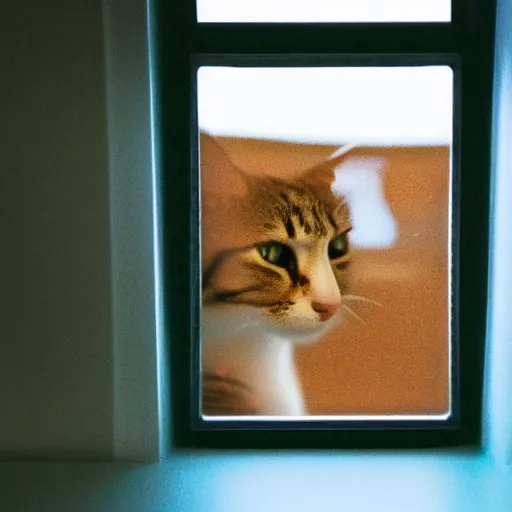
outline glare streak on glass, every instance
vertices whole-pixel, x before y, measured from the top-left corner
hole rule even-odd
[[[267,22],[271,23],[288,22],[306,23],[321,22],[449,22],[451,18],[451,0],[295,0],[197,0],[197,16],[199,22]]]

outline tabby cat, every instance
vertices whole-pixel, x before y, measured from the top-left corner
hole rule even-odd
[[[299,174],[293,180],[287,181],[268,176],[254,176],[243,171],[232,162],[223,148],[214,138],[205,133],[200,134],[202,235],[202,366],[203,384],[202,411],[205,416],[230,415],[300,416],[307,413],[294,362],[294,346],[313,342],[339,321],[343,294],[347,286],[350,251],[348,235],[351,223],[347,202],[333,191],[337,173],[342,171],[348,147],[340,149],[328,160]]]

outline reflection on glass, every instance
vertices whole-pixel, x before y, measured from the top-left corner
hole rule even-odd
[[[248,417],[255,419],[340,417],[344,418],[444,417],[450,412],[450,249],[450,166],[453,76],[450,67],[439,66],[404,68],[247,68],[203,67],[198,70],[198,109],[200,133],[202,264],[202,412],[205,418]]]
[[[446,22],[451,20],[451,0],[323,0],[307,1],[281,0],[196,0],[198,22],[301,22],[305,23],[322,22]]]

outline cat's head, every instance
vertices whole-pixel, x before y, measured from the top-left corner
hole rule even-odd
[[[203,330],[205,336],[227,336],[243,329],[262,329],[299,341],[315,339],[340,318],[341,296],[347,286],[350,255],[349,233],[351,224],[348,206],[344,198],[333,192],[337,169],[343,164],[346,151],[339,151],[328,160],[299,174],[292,182],[272,177],[254,176],[244,172],[231,161],[222,146],[209,135],[202,133],[200,148],[201,172]],[[215,323],[203,321],[214,316]]]

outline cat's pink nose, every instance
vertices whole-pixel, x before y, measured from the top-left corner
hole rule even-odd
[[[340,309],[341,305],[341,300],[335,300],[333,301],[313,301],[311,305],[313,310],[319,314],[321,321],[325,321],[329,319]]]

